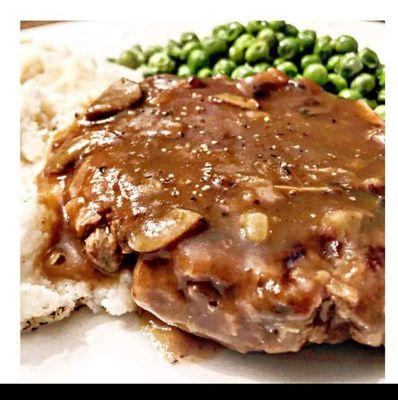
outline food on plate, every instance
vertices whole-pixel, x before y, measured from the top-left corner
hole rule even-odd
[[[183,33],[179,40],[170,40],[166,46],[152,46],[145,51],[139,46],[135,45],[112,61],[131,68],[137,68],[146,76],[154,75],[158,73],[175,73],[182,77],[197,76],[201,78],[212,76],[224,75],[238,79],[264,71],[273,66],[280,70],[292,78],[299,79],[304,76],[316,82],[326,90],[347,99],[362,99],[384,119],[385,87],[385,72],[376,53],[367,47],[358,51],[358,41],[350,35],[342,35],[335,39],[328,36],[318,36],[314,30],[299,31],[296,27],[283,21],[250,21],[244,25],[238,22],[233,22],[220,25],[214,28],[211,36],[200,39],[196,34],[191,32]]]
[[[46,238],[35,253],[34,271],[53,286],[66,283],[87,288],[88,297],[75,295],[75,306],[80,302],[107,306],[115,298],[124,305],[126,284],[131,289],[129,310],[136,304],[167,323],[199,336],[214,340],[240,352],[256,351],[277,352],[296,351],[309,343],[337,343],[350,338],[371,346],[382,345],[384,337],[384,122],[364,102],[343,99],[327,93],[310,79],[293,80],[276,68],[251,76],[234,81],[223,76],[207,78],[191,77],[184,79],[169,75],[150,76],[140,83],[126,78],[116,80],[77,116],[71,127],[58,132],[51,137],[46,160],[37,180],[37,206],[41,208],[42,231]],[[232,42],[246,29],[237,23],[227,29],[219,28],[214,36]],[[190,61],[197,71],[208,67],[201,52],[195,52]],[[199,41],[193,33],[180,38],[184,45]],[[167,70],[171,64],[163,52],[156,60]],[[265,24],[252,24],[249,29],[254,32]],[[269,29],[284,26],[282,21],[275,21]],[[119,298],[115,286],[124,290]],[[97,298],[105,291],[106,300]]]
[[[75,281],[68,279],[53,281],[39,273],[35,265],[38,253],[46,245],[49,238],[45,224],[47,209],[38,200],[36,177],[45,163],[47,148],[53,137],[72,123],[78,114],[84,114],[88,106],[116,79],[123,76],[139,80],[140,75],[133,71],[113,64],[96,62],[89,58],[79,55],[75,55],[68,50],[44,43],[24,39],[21,46],[21,179],[21,331],[27,331],[69,316],[74,309],[81,305],[87,305],[95,311],[103,308],[113,315],[119,315],[128,311],[132,311],[135,307],[130,295],[131,276],[127,272],[99,287],[90,287],[89,283]]]

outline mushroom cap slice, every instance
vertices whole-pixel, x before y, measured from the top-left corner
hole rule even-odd
[[[243,109],[252,110],[256,110],[260,107],[257,101],[251,98],[247,98],[229,93],[220,93],[222,94],[215,95],[214,98],[221,102],[227,103],[241,108]]]
[[[87,255],[94,265],[96,269],[106,275],[110,275],[118,271],[121,263],[121,254],[119,250],[115,233],[107,227],[103,228],[96,228],[88,237],[85,242],[85,250]]]
[[[86,156],[98,147],[101,147],[113,144],[120,136],[120,132],[114,132],[100,129],[96,131],[90,131],[80,136],[78,136],[61,146],[63,151],[54,152],[49,158],[46,167],[46,171],[52,173],[62,171],[67,165],[75,162],[79,157]]]
[[[122,78],[111,85],[98,97],[96,101],[89,106],[86,115],[86,119],[90,121],[106,118],[131,106],[138,102],[142,96],[142,92],[139,84],[127,79]]]
[[[131,232],[128,243],[132,250],[139,252],[150,252],[158,250],[166,246],[180,238],[184,234],[198,226],[205,219],[198,213],[193,211],[182,209],[173,209],[162,218],[156,221],[154,220],[147,220],[139,232]]]

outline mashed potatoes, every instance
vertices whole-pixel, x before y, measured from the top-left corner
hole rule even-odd
[[[98,64],[89,58],[76,57],[69,50],[56,48],[50,45],[24,41],[21,46],[22,51],[21,72],[21,255],[21,330],[26,331],[66,317],[79,305],[88,305],[94,312],[103,308],[112,315],[119,315],[134,310],[134,305],[130,294],[131,274],[127,272],[116,278],[113,284],[91,290],[86,283],[64,280],[54,284],[39,275],[34,263],[37,253],[48,239],[43,227],[45,209],[37,200],[35,177],[44,164],[47,145],[56,132],[66,128],[73,120],[76,113],[83,112],[89,103],[94,99],[112,82],[122,76],[137,80],[141,78],[139,74],[119,66],[106,63]]]

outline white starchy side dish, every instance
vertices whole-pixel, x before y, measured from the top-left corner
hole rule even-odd
[[[135,80],[141,79],[140,75],[130,70],[106,62],[99,64],[88,58],[77,57],[67,49],[55,48],[46,44],[26,41],[21,44],[21,142],[21,181],[20,185],[21,203],[21,331],[28,331],[42,325],[68,317],[75,308],[81,305],[86,305],[94,311],[104,309],[112,315],[119,315],[134,310],[134,304],[130,294],[131,280],[130,273],[121,274],[113,284],[91,290],[87,284],[65,280],[53,284],[38,274],[34,264],[37,254],[48,238],[43,229],[44,206],[39,204],[37,200],[35,177],[41,169],[45,160],[47,146],[54,134],[71,124],[76,113],[82,112],[110,83],[122,76]]]

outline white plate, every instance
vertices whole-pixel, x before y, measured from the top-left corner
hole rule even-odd
[[[171,365],[163,359],[149,338],[143,334],[137,317],[130,314],[117,319],[105,314],[94,315],[86,309],[77,312],[70,319],[42,328],[35,332],[23,335],[21,339],[21,379],[26,382],[229,382],[376,382],[384,380],[384,352],[380,349],[373,349],[351,343],[335,346],[313,346],[294,354],[273,355],[259,354],[242,355],[223,349],[214,357],[198,363],[184,363]],[[88,54],[98,59],[115,56],[123,49],[135,43],[148,44],[161,44],[187,30],[207,34],[218,21],[205,22],[151,23],[136,21],[130,23],[65,23],[23,31],[22,36],[67,46],[77,53]],[[369,47],[377,51],[383,61],[384,51],[384,25],[375,23],[355,22],[335,22],[291,21],[300,28],[314,29],[320,34],[328,34],[334,37],[344,33],[350,34],[357,38],[361,47]]]

